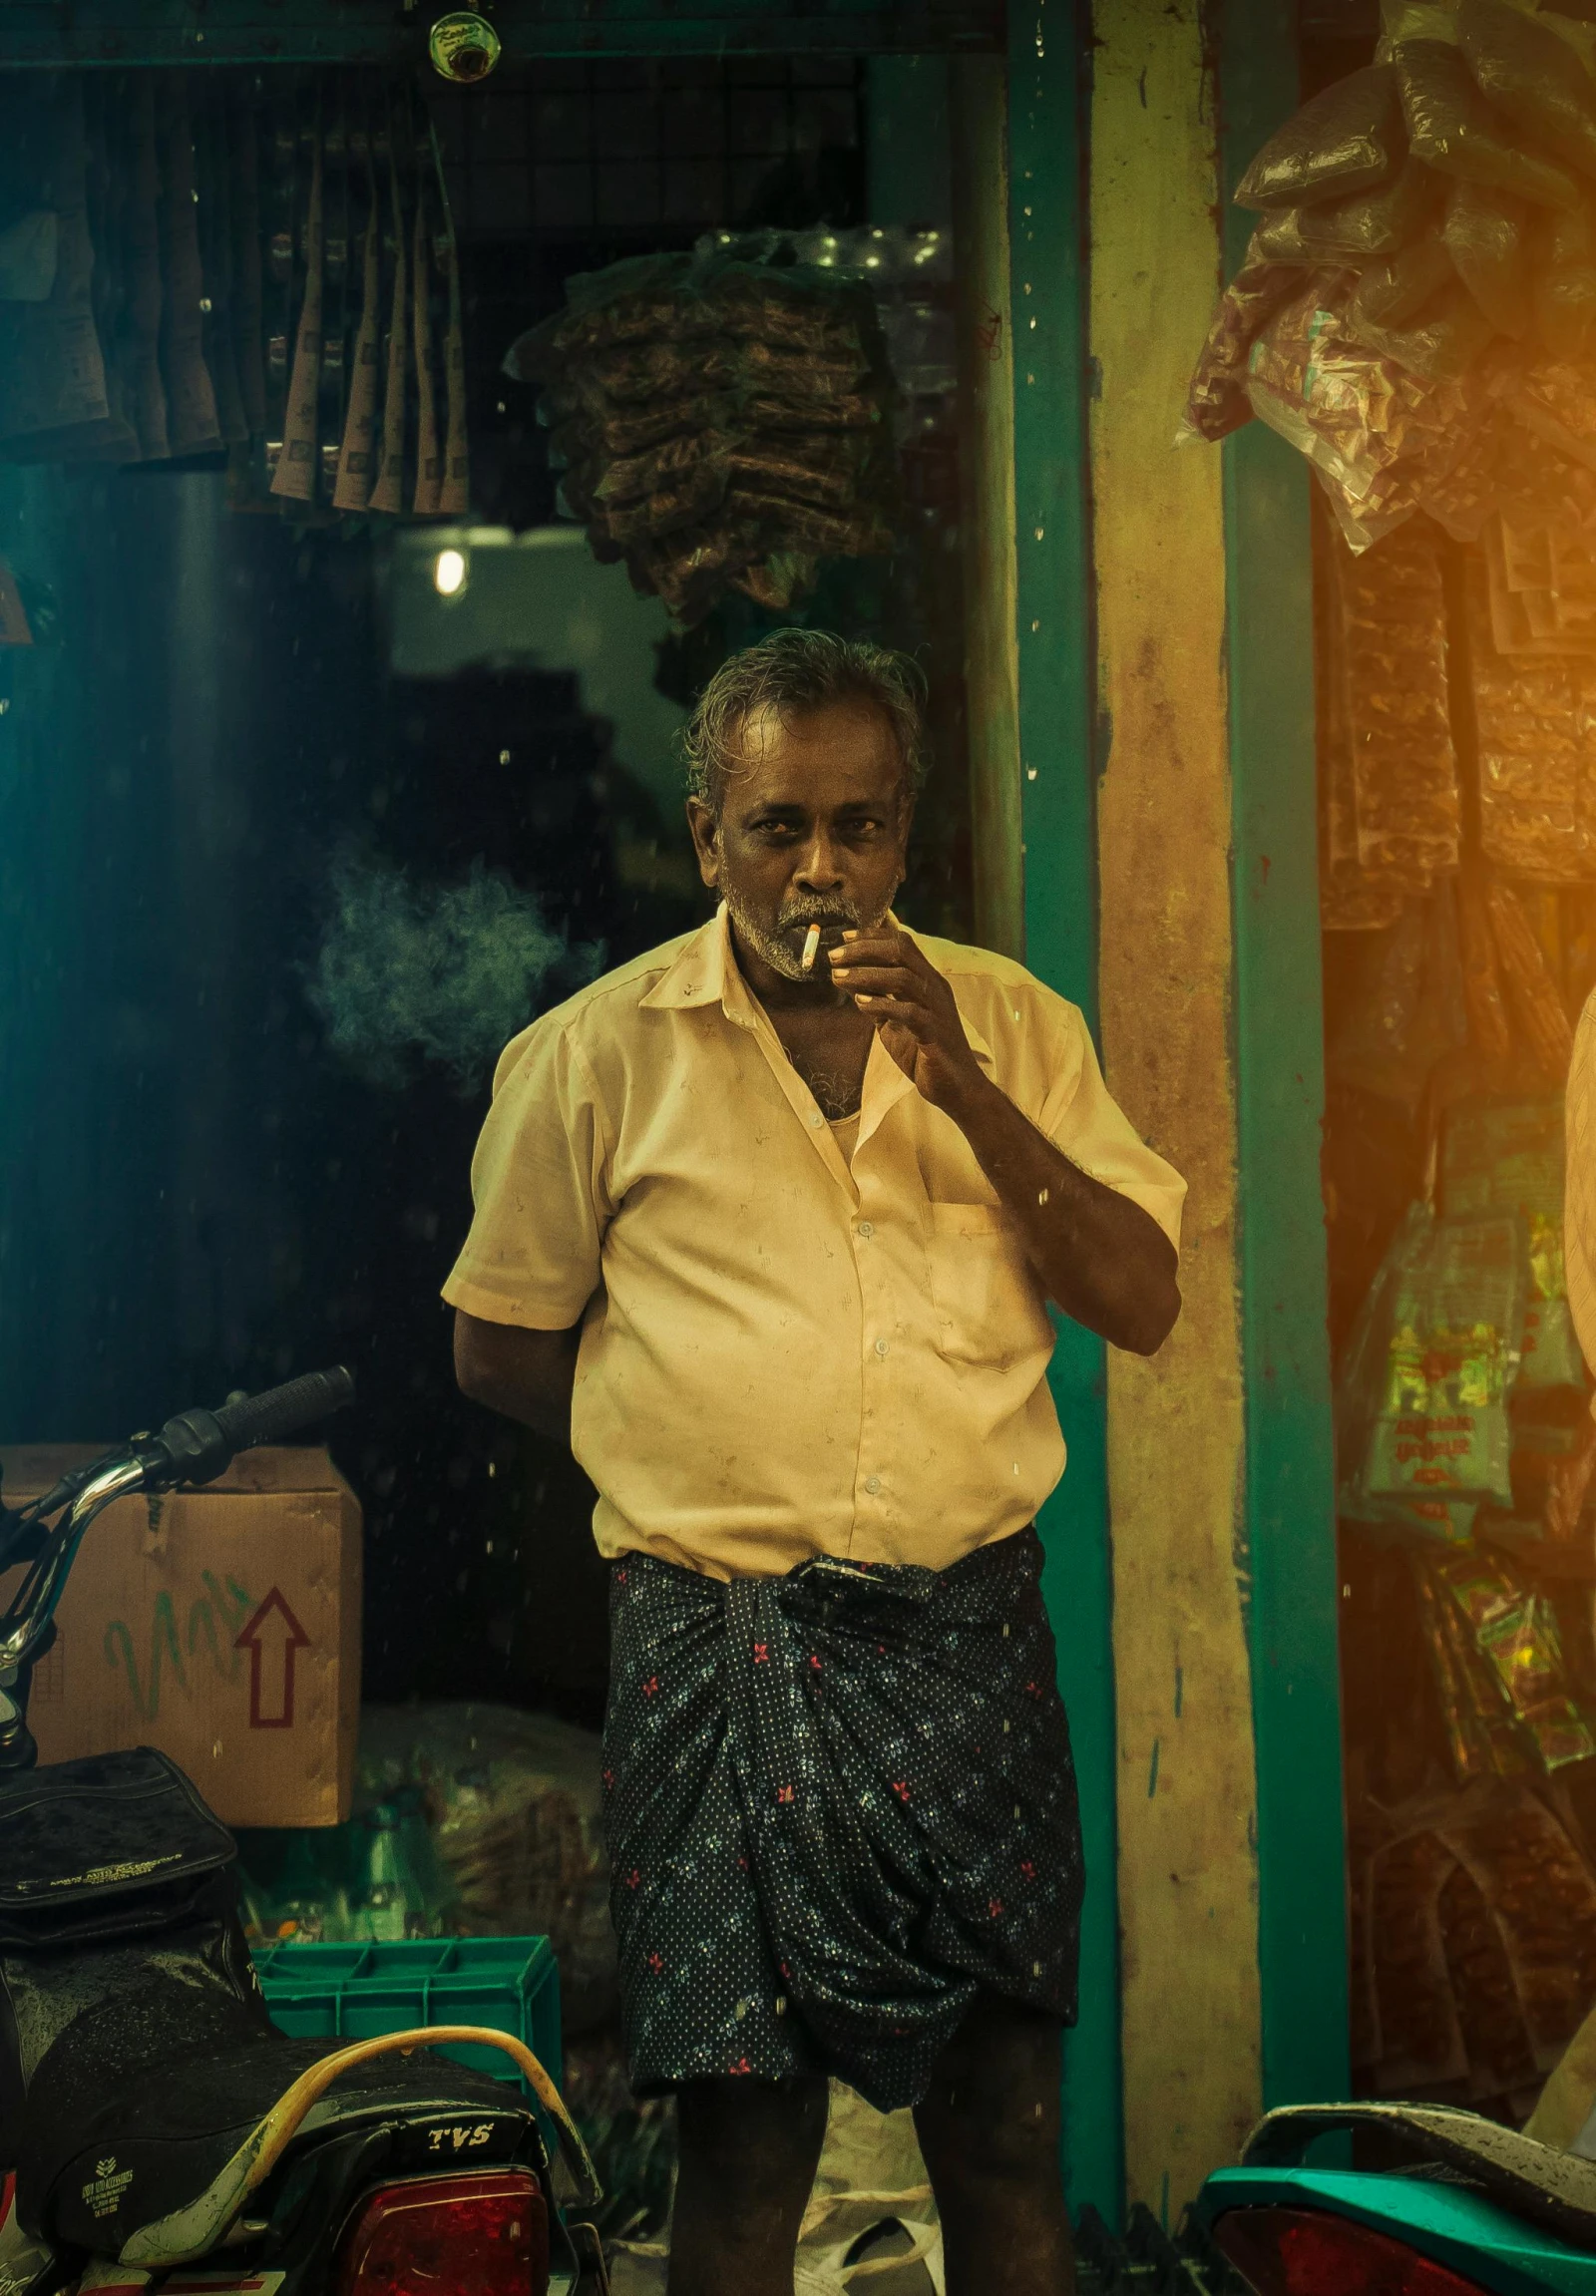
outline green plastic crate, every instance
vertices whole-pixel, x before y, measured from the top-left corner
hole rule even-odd
[[[471,2024],[503,2031],[525,2041],[559,2086],[563,2078],[558,1965],[548,1937],[492,1938],[351,1944],[270,1944],[255,1949],[255,1966],[272,2021],[284,2034],[356,2040],[429,2025]],[[469,2068],[528,2087],[506,2054],[485,2046],[466,2045],[440,2052]]]

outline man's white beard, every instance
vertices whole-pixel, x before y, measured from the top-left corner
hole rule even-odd
[[[846,910],[839,905],[827,916],[816,918],[811,912],[792,919],[774,935],[750,914],[740,899],[728,889],[724,892],[728,911],[739,941],[782,976],[795,981],[813,981],[826,978],[823,956],[807,973],[803,968],[800,951],[795,951],[784,936],[817,921],[832,929],[842,924],[851,930],[870,930],[884,922],[887,911],[885,906],[879,919],[862,920],[850,905]]]

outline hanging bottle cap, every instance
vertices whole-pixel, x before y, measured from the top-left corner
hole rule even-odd
[[[500,60],[502,45],[499,34],[484,16],[468,9],[447,13],[433,22],[429,37],[429,56],[439,76],[455,84],[470,84],[491,75]]]

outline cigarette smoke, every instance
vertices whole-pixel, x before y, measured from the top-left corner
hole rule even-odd
[[[390,1088],[410,1082],[424,1060],[444,1065],[463,1092],[481,1085],[505,1043],[550,1001],[594,977],[604,958],[601,946],[573,946],[547,925],[537,896],[475,862],[464,883],[428,884],[394,862],[367,853],[347,852],[332,867],[326,923],[317,958],[307,970],[306,995],[326,1027],[329,1044],[367,1082]]]

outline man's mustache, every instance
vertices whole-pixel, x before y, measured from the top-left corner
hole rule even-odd
[[[785,911],[779,917],[777,927],[778,932],[805,930],[816,924],[823,930],[839,928],[859,928],[861,915],[853,905],[827,907],[811,904]]]

